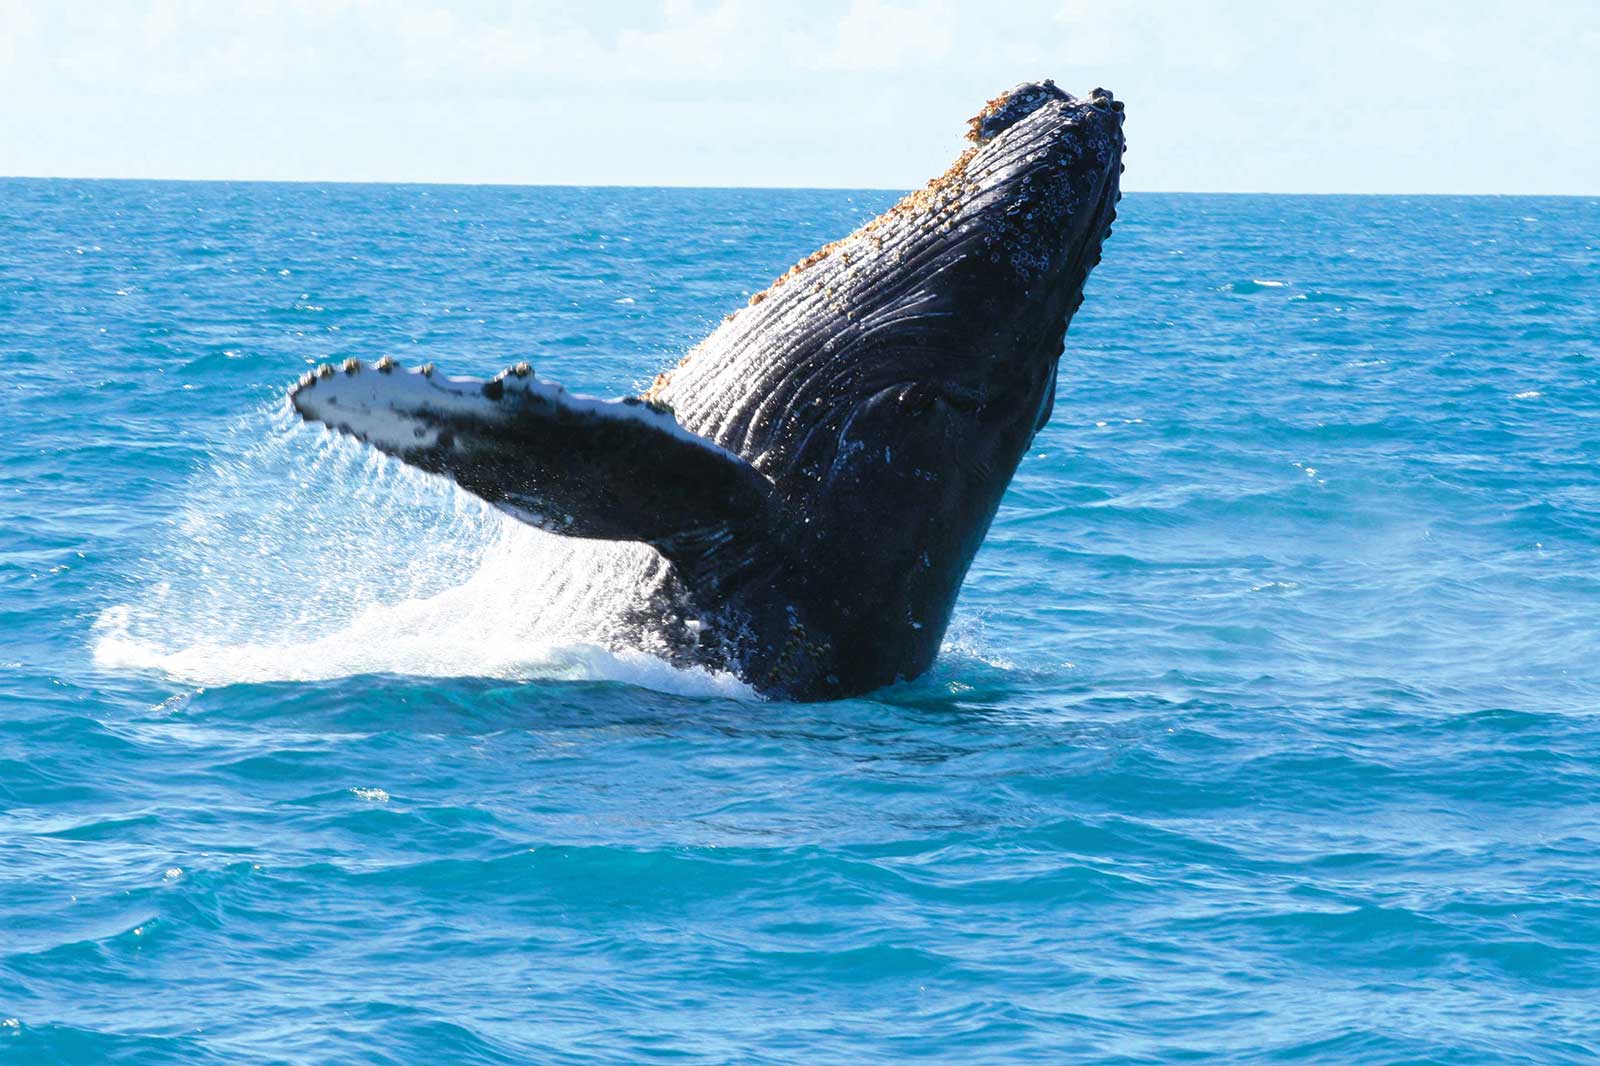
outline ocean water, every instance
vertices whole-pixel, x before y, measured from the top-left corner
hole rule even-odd
[[[1600,200],[1130,195],[1068,339],[1055,415],[1023,466],[966,584],[945,652],[930,676],[853,701],[803,706],[755,699],[737,680],[598,649],[609,604],[567,578],[603,566],[625,591],[636,552],[538,535],[436,482],[290,418],[282,390],[316,361],[386,355],[479,375],[528,357],[542,376],[605,395],[633,391],[792,261],[893,201],[884,193],[6,181],[0,190],[0,1061],[20,1064],[1044,1062],[1579,1063],[1600,1052]]]

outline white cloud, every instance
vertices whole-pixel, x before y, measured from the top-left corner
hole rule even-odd
[[[1584,131],[1600,104],[1600,82],[1588,70],[1598,36],[1577,11],[1549,0],[1526,0],[1515,9],[1463,1],[1442,18],[1422,8],[1353,1],[1280,7],[1261,3],[1029,0],[984,5],[946,0],[826,0],[805,6],[740,0],[643,0],[582,7],[565,2],[445,3],[440,0],[147,0],[105,5],[0,0],[0,172],[197,176],[912,185],[936,170],[959,144],[961,121],[997,91],[1025,79],[1052,75],[1072,90],[1107,84],[1129,102],[1130,187],[1419,189],[1593,188],[1600,161]]]
[[[953,59],[960,16],[950,3],[896,3],[873,0],[855,0],[839,21],[831,47],[819,57],[821,68],[845,71],[920,71],[932,74]]]

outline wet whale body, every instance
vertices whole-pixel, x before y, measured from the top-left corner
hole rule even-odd
[[[642,395],[604,402],[538,379],[524,362],[485,382],[380,362],[321,367],[290,390],[293,406],[304,418],[355,436],[417,468],[444,476],[526,523],[566,536],[644,542],[659,556],[628,620],[625,640],[675,662],[733,671],[763,694],[792,699],[837,699],[917,676],[935,660],[960,587],[1018,464],[1051,413],[1064,335],[1115,216],[1123,149],[1123,105],[1102,88],[1080,100],[1047,82],[1023,84],[993,100],[968,124],[970,145],[946,172],[848,236],[810,255],[735,312]]]

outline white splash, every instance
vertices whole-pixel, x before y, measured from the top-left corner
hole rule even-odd
[[[607,649],[658,560],[642,545],[573,540],[545,534],[505,516],[441,479],[417,472],[348,439],[304,425],[284,406],[271,412],[268,426],[260,412],[232,426],[218,446],[219,461],[185,490],[183,506],[171,516],[170,535],[137,576],[131,601],[106,610],[94,626],[93,657],[104,668],[157,671],[196,685],[324,679],[367,673],[620,681],[687,695],[752,698],[752,690],[731,675],[676,667],[643,651]]]

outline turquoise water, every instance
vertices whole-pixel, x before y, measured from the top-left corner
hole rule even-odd
[[[476,375],[531,357],[542,376],[605,395],[632,391],[800,255],[892,202],[888,193],[256,185],[0,181],[0,1061],[21,1063],[1004,1062],[1590,1063],[1600,1042],[1600,200],[1129,196],[1069,339],[1054,418],[1024,464],[964,590],[947,649],[931,676],[852,702],[796,706],[755,700],[735,681],[597,649],[591,638],[610,604],[581,600],[562,578],[609,550],[549,538],[285,414],[282,390],[312,362],[389,354]]]

